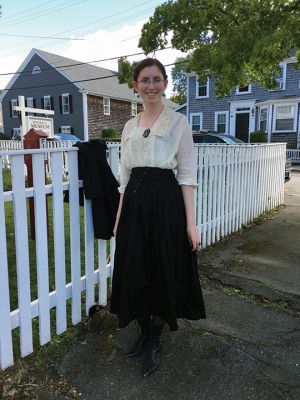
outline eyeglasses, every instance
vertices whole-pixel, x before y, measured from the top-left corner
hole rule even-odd
[[[158,78],[152,79],[154,80],[149,79],[145,79],[147,78],[140,80],[139,82],[141,85],[147,87],[145,86],[150,86],[151,84],[151,83],[156,87],[160,86],[160,85],[164,80],[165,79]]]

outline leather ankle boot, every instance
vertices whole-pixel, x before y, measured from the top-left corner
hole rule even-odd
[[[164,321],[159,317],[154,316],[152,320],[151,328],[150,333],[149,347],[147,350],[146,362],[144,367],[143,376],[146,377],[150,375],[159,367],[160,363],[160,356],[162,345],[161,340],[162,330],[163,332]]]
[[[150,326],[150,316],[149,318],[145,317],[146,318],[139,318],[137,319],[140,326],[140,334],[137,340],[133,345],[128,351],[126,354],[126,357],[133,357],[141,355],[144,351],[148,342],[149,338]]]

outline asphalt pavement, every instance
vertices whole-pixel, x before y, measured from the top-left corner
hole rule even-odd
[[[292,179],[285,184],[285,204],[267,220],[263,220],[199,253],[199,266],[207,314],[207,320],[192,321],[180,320],[179,330],[175,332],[164,331],[160,368],[149,378],[142,378],[143,356],[133,359],[126,359],[123,355],[138,335],[133,325],[121,330],[113,329],[101,335],[88,333],[62,359],[57,368],[58,373],[70,381],[85,400],[186,400],[255,400],[300,400],[300,169],[292,173]]]

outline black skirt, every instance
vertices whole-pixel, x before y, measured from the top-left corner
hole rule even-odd
[[[133,168],[124,195],[123,204],[116,236],[116,246],[112,286],[111,311],[119,316],[119,327],[124,327],[136,318],[148,315],[158,315],[168,323],[170,330],[177,330],[177,318],[196,319],[205,318],[205,309],[198,275],[196,251],[192,253],[187,235],[185,209],[181,189],[172,171],[173,170],[148,167]]]

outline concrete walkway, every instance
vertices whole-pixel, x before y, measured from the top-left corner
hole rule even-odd
[[[78,342],[62,360],[57,368],[60,375],[67,378],[82,394],[82,398],[88,400],[142,400],[228,400],[267,400],[300,399],[300,204],[300,173],[294,172],[291,181],[285,184],[285,197],[286,207],[280,209],[272,219],[265,221],[211,247],[200,255],[200,268],[207,312],[207,319],[202,321],[180,321],[180,329],[172,334],[166,329],[164,334],[161,366],[155,374],[147,378],[141,376],[143,357],[129,360],[124,357],[125,351],[135,339],[137,334],[132,326],[122,330],[115,330],[101,335],[87,334],[84,341]]]

